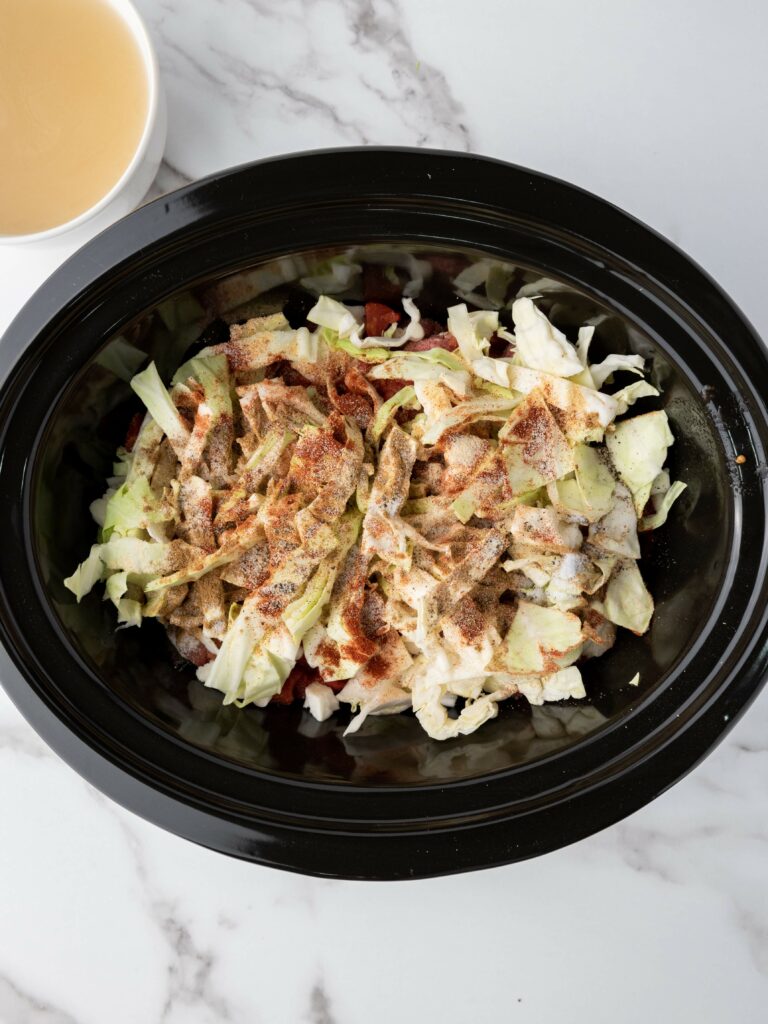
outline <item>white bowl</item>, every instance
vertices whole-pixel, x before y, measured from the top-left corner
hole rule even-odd
[[[104,211],[104,220],[115,220],[133,210],[148,191],[156,175],[164,151],[167,128],[166,105],[156,55],[145,24],[131,0],[105,0],[121,17],[134,38],[141,55],[147,80],[148,92],[147,112],[142,134],[132,159],[120,178],[101,199],[76,217],[49,229],[25,234],[0,234],[0,244],[17,244],[54,238],[77,227]]]

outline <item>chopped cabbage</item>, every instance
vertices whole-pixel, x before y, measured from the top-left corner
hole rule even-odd
[[[142,605],[138,600],[126,598],[119,601],[117,605],[117,611],[118,629],[133,626],[140,626],[142,619]]]
[[[631,354],[627,355],[613,354],[608,356],[600,364],[592,364],[589,368],[595,387],[599,389],[615,372],[624,371],[633,373],[642,376],[644,367],[644,360],[642,356]]]
[[[389,631],[382,641],[375,658],[371,660],[370,665],[363,665],[338,693],[340,703],[348,703],[359,710],[346,729],[344,736],[355,733],[369,715],[384,715],[398,713],[411,705],[411,695],[400,683],[410,670],[412,659],[403,641],[395,631]]]
[[[247,459],[244,467],[246,471],[252,471],[258,468],[262,468],[268,464],[269,470],[273,468],[276,461],[285,449],[297,439],[296,434],[289,430],[274,429],[267,432],[262,442],[258,445]]]
[[[498,435],[502,453],[513,494],[519,495],[546,485],[550,481],[558,480],[573,471],[575,463],[573,449],[557,423],[548,404],[540,392],[534,390],[512,411]]]
[[[230,622],[224,639],[210,670],[206,674],[205,683],[207,687],[219,690],[224,694],[224,704],[232,703],[239,695],[246,667],[263,632],[263,627],[256,613],[253,600],[249,598],[244,603],[234,622]]]
[[[330,718],[333,713],[339,709],[340,704],[333,690],[329,687],[320,683],[312,683],[306,687],[305,694],[304,706],[317,721],[322,722]]]
[[[521,286],[517,293],[517,297],[523,297],[536,298],[544,296],[550,293],[557,293],[566,290],[562,282],[546,277],[542,277]]]
[[[510,531],[514,540],[532,547],[552,552],[577,551],[582,545],[582,535],[578,526],[561,521],[553,507],[537,508],[522,504],[515,508],[510,527]]]
[[[189,440],[190,432],[183,420],[161,380],[154,362],[152,362],[145,370],[131,379],[130,386],[144,403],[150,414],[166,435],[177,454],[182,455]]]
[[[510,378],[509,374],[510,368],[513,364],[511,359],[501,358],[494,358],[487,356],[480,356],[472,361],[471,365],[473,374],[491,384],[503,388],[511,398],[513,393],[509,388]]]
[[[125,594],[128,588],[128,573],[125,571],[119,571],[111,574],[107,579],[105,585],[106,597],[110,599],[116,607],[119,607],[119,603]]]
[[[105,540],[114,535],[118,537],[128,536],[132,531],[146,529],[152,523],[162,523],[170,518],[167,507],[152,491],[146,477],[142,476],[122,484],[106,502],[102,527]]]
[[[519,298],[512,304],[512,315],[515,326],[515,351],[514,362],[521,366],[562,377],[569,377],[580,372],[583,368],[577,352],[562,332],[552,325],[544,314],[534,304],[530,298]]]
[[[625,560],[620,562],[614,570],[608,583],[604,601],[595,603],[595,608],[610,621],[631,630],[639,635],[647,632],[654,609],[654,603],[645,585],[636,562],[632,560]]]
[[[93,587],[102,577],[104,570],[104,563],[101,556],[102,545],[97,544],[92,546],[88,557],[80,564],[72,575],[63,581],[65,586],[74,594],[78,602],[91,591]]]
[[[403,300],[403,306],[404,310],[409,317],[409,322],[406,326],[402,336],[396,340],[399,344],[403,344],[411,340],[421,340],[424,336],[424,330],[421,324],[421,314],[418,308],[411,298],[405,297]]]
[[[454,500],[451,504],[451,508],[456,516],[461,522],[466,524],[473,516],[477,507],[476,501],[470,493],[464,493]]]
[[[164,432],[148,412],[143,421],[131,452],[125,454],[120,466],[114,467],[122,472],[114,475],[123,475],[126,483],[131,485],[137,478],[145,477],[149,480],[158,461]]]
[[[323,328],[322,337],[329,346],[365,362],[376,363],[389,359],[389,351],[380,345],[369,347],[359,340],[353,340],[359,336],[342,337],[334,331],[328,328]]]
[[[413,386],[407,385],[394,394],[391,398],[384,402],[376,413],[370,428],[371,440],[378,442],[398,408],[417,407],[416,392]]]
[[[588,356],[589,350],[594,334],[595,329],[593,325],[585,325],[579,329],[575,349],[583,370],[588,370]],[[596,386],[591,373],[589,373],[589,383],[585,386]]]
[[[301,639],[305,633],[317,623],[325,606],[329,600],[335,578],[335,574],[330,566],[321,565],[307,587],[303,595],[288,605],[283,614],[283,620],[288,630],[294,638]]]
[[[628,385],[616,392],[611,396],[617,405],[616,416],[623,415],[638,400],[644,397],[655,397],[659,395],[659,391],[645,380],[641,380]]]
[[[340,338],[350,335],[360,324],[347,306],[329,297],[322,295],[317,302],[307,314],[307,320],[337,333]]]
[[[609,511],[613,499],[615,480],[610,470],[596,449],[585,445],[577,445],[574,452],[575,478],[584,505],[587,509],[590,520],[602,517]]]
[[[605,428],[612,423],[616,415],[616,403],[612,397],[566,379],[520,366],[510,365],[509,370],[509,382],[512,389],[527,395],[537,389],[548,404],[562,414],[564,433],[573,444],[602,441]]]
[[[672,506],[675,501],[683,492],[687,486],[684,482],[676,481],[666,491],[661,498],[658,506],[655,512],[643,517],[639,522],[638,527],[639,531],[645,531],[657,529],[665,523]]]
[[[469,374],[463,362],[455,354],[438,348],[419,352],[408,352],[388,354],[385,362],[380,363],[369,371],[368,375],[371,380],[402,379],[410,381],[427,380],[464,380],[469,384]],[[450,378],[449,374],[457,375]]]
[[[466,304],[461,303],[448,309],[448,330],[457,340],[460,353],[468,364],[472,365],[473,361],[481,358],[485,355],[490,343],[490,337],[498,328],[498,314],[480,311],[476,313],[469,313]]]
[[[125,570],[134,575],[150,577],[155,577],[168,570],[175,560],[174,553],[178,550],[179,540],[163,544],[132,537],[119,537],[111,539],[100,546],[100,556],[106,568],[112,570]]]
[[[518,679],[517,684],[519,691],[528,699],[529,703],[535,706],[540,706],[547,702],[554,702],[569,699],[583,699],[586,694],[580,670],[575,666],[570,666],[552,674],[536,679]]]
[[[489,398],[479,398],[461,403],[443,413],[432,421],[423,432],[421,438],[423,444],[428,445],[434,444],[447,432],[477,421],[487,421],[506,422],[509,413],[516,403],[505,399]]]
[[[664,464],[673,438],[663,411],[617,420],[639,399],[659,394],[644,378],[641,355],[610,354],[597,364],[588,361],[597,317],[580,326],[575,345],[551,321],[574,310],[556,303],[547,317],[530,299],[537,291],[561,290],[558,282],[536,281],[505,306],[517,268],[489,259],[476,262],[457,275],[454,287],[465,300],[445,312],[458,351],[444,350],[445,334],[424,352],[422,312],[414,299],[432,263],[381,247],[373,259],[394,286],[411,276],[402,297],[403,319],[378,337],[365,335],[363,306],[339,302],[331,294],[360,297],[367,253],[353,251],[310,267],[302,256],[282,263],[279,273],[235,275],[206,292],[205,307],[231,321],[228,341],[206,348],[178,368],[169,393],[152,363],[131,382],[148,409],[133,444],[119,449],[103,496],[91,505],[100,540],[65,584],[79,602],[101,580],[120,629],[155,617],[209,690],[219,691],[225,704],[264,706],[282,690],[301,655],[321,679],[306,687],[305,708],[320,722],[346,703],[355,713],[344,735],[354,734],[372,717],[412,708],[429,737],[440,740],[468,734],[497,715],[499,701],[518,694],[534,706],[586,697],[579,663],[609,651],[620,627],[643,633],[649,628],[654,605],[640,574],[638,531],[661,527],[686,484],[672,482]],[[251,301],[268,277],[274,284],[298,277],[319,296],[308,317],[317,328],[292,330],[283,314]],[[187,313],[165,317],[181,348],[191,343],[205,316],[195,300]],[[601,390],[618,371],[641,378],[611,395]],[[125,350],[119,374],[138,364],[140,354]],[[499,323],[501,309],[511,308],[515,334]],[[492,357],[492,338],[511,344],[503,357]],[[393,417],[402,408],[420,410],[398,426]]]
[[[642,515],[651,493],[651,489],[666,460],[668,448],[674,441],[665,411],[654,411],[617,423],[614,431],[606,436],[606,445],[618,474],[631,491],[638,518]]]
[[[504,644],[505,648],[502,659],[505,670],[513,673],[528,674],[543,674],[552,673],[565,666],[562,661],[569,658],[575,651],[577,656],[582,644],[581,622],[578,616],[570,612],[563,612],[555,608],[543,607],[520,599],[508,634]]]
[[[343,514],[338,524],[337,544],[329,556],[321,562],[301,597],[288,604],[282,616],[283,621],[293,638],[299,641],[318,621],[331,596],[332,590],[341,564],[357,538],[361,523],[361,518],[355,511]]]
[[[483,724],[498,715],[498,704],[493,695],[484,694],[468,701],[457,717],[451,719],[443,702],[444,688],[438,683],[430,683],[421,682],[414,688],[412,696],[413,707],[417,718],[427,734],[433,739],[443,740],[473,733]]]
[[[600,519],[590,524],[588,538],[591,544],[610,555],[626,558],[640,559],[640,551],[637,533],[637,519],[630,492],[622,483],[616,483],[613,493],[612,505]]]
[[[230,395],[230,381],[228,363],[226,356],[222,354],[204,356],[198,356],[189,361],[192,373],[203,387],[205,395],[205,400],[212,416],[232,415],[232,405]]]

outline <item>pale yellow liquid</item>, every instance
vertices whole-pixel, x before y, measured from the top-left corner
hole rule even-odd
[[[57,226],[83,213],[108,193],[124,173],[138,147],[147,116],[148,88],[144,65],[137,44],[121,17],[103,0],[0,0],[0,234],[24,234]]]

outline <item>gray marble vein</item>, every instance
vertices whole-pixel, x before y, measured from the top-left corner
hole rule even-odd
[[[80,1024],[77,1018],[24,990],[11,979],[0,973],[0,1021],[4,1024]]]
[[[26,723],[21,722],[6,725],[0,724],[0,751],[41,760],[55,758],[54,752],[31,729]]]
[[[206,1014],[199,1019],[214,1021],[228,1021],[232,1019],[230,1006],[227,998],[218,991],[211,976],[215,965],[215,955],[211,950],[203,948],[194,935],[192,923],[186,920],[183,907],[159,892],[148,868],[141,840],[123,812],[93,789],[91,794],[115,817],[131,851],[137,876],[143,892],[149,916],[164,938],[169,952],[167,967],[167,992],[160,1016],[162,1024],[177,1020],[183,1021],[187,1013]]]
[[[321,98],[310,89],[300,86],[301,78],[295,83],[277,72],[267,69],[253,67],[249,61],[227,53],[212,46],[211,51],[219,63],[233,73],[241,90],[249,92],[254,97],[264,97],[266,102],[277,103],[288,116],[317,118],[327,123],[340,139],[362,144],[370,143],[365,125],[361,121],[343,116],[337,105]]]
[[[153,917],[158,921],[172,951],[173,956],[168,968],[168,995],[162,1010],[161,1021],[166,1022],[177,1016],[181,1021],[186,1008],[199,1010],[201,1006],[210,1011],[212,1020],[231,1020],[230,1007],[226,999],[215,992],[211,982],[211,974],[215,961],[214,953],[203,951],[196,946],[190,928],[179,920],[177,907],[155,900],[151,905]]]
[[[644,827],[633,819],[615,826],[612,831],[622,860],[635,871],[653,876],[667,885],[682,886],[697,885],[718,886],[729,902],[738,935],[747,944],[756,969],[768,977],[768,836],[766,822],[755,822],[753,827],[741,828],[737,839],[725,822],[712,820],[711,813],[694,825],[676,825],[672,823],[654,828]],[[723,853],[728,867],[729,877],[721,878]]]
[[[279,5],[231,0],[191,9],[189,21],[181,25],[173,16],[173,4],[141,2],[156,34],[161,64],[166,76],[171,116],[190,124],[206,116],[208,133],[221,139],[225,128],[227,151],[241,159],[309,146],[404,142],[466,150],[473,148],[466,112],[453,90],[443,67],[420,57],[417,42],[411,37],[406,8],[397,0],[287,0]],[[210,143],[201,142],[199,153],[187,143],[182,156],[174,150],[173,161],[190,174],[209,169]],[[203,115],[193,98],[204,93],[212,98]]]
[[[405,29],[405,12],[397,0],[342,0],[353,34],[354,43],[362,52],[375,57],[383,52],[386,56],[396,88],[405,101],[404,120],[416,133],[417,144],[428,145],[435,126],[454,138],[453,145],[458,149],[472,150],[472,141],[464,109],[453,95],[448,79],[442,70],[419,59],[417,50]],[[365,76],[365,85],[386,101],[394,101],[395,97],[376,86]]]
[[[308,1016],[306,1018],[309,1024],[338,1024],[333,1014],[330,1000],[321,981],[317,981],[314,985],[310,993],[310,1003]]]
[[[211,1024],[232,1019],[231,1008],[227,999],[217,988],[212,977],[216,962],[215,952],[199,941],[195,934],[194,923],[188,919],[183,906],[160,889],[148,865],[144,845],[130,815],[87,783],[81,783],[89,800],[98,807],[99,813],[112,819],[130,855],[138,887],[142,895],[148,926],[158,931],[164,942],[168,954],[165,965],[166,989],[157,1024],[171,1024],[184,1021],[192,1014],[196,1024]],[[0,1024],[6,1023],[0,1016]]]

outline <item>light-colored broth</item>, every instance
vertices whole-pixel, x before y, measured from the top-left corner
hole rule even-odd
[[[147,116],[148,86],[144,64],[138,46],[125,22],[105,0],[0,0],[0,234],[22,234],[48,229],[78,216],[109,192],[127,168],[139,144]]]

